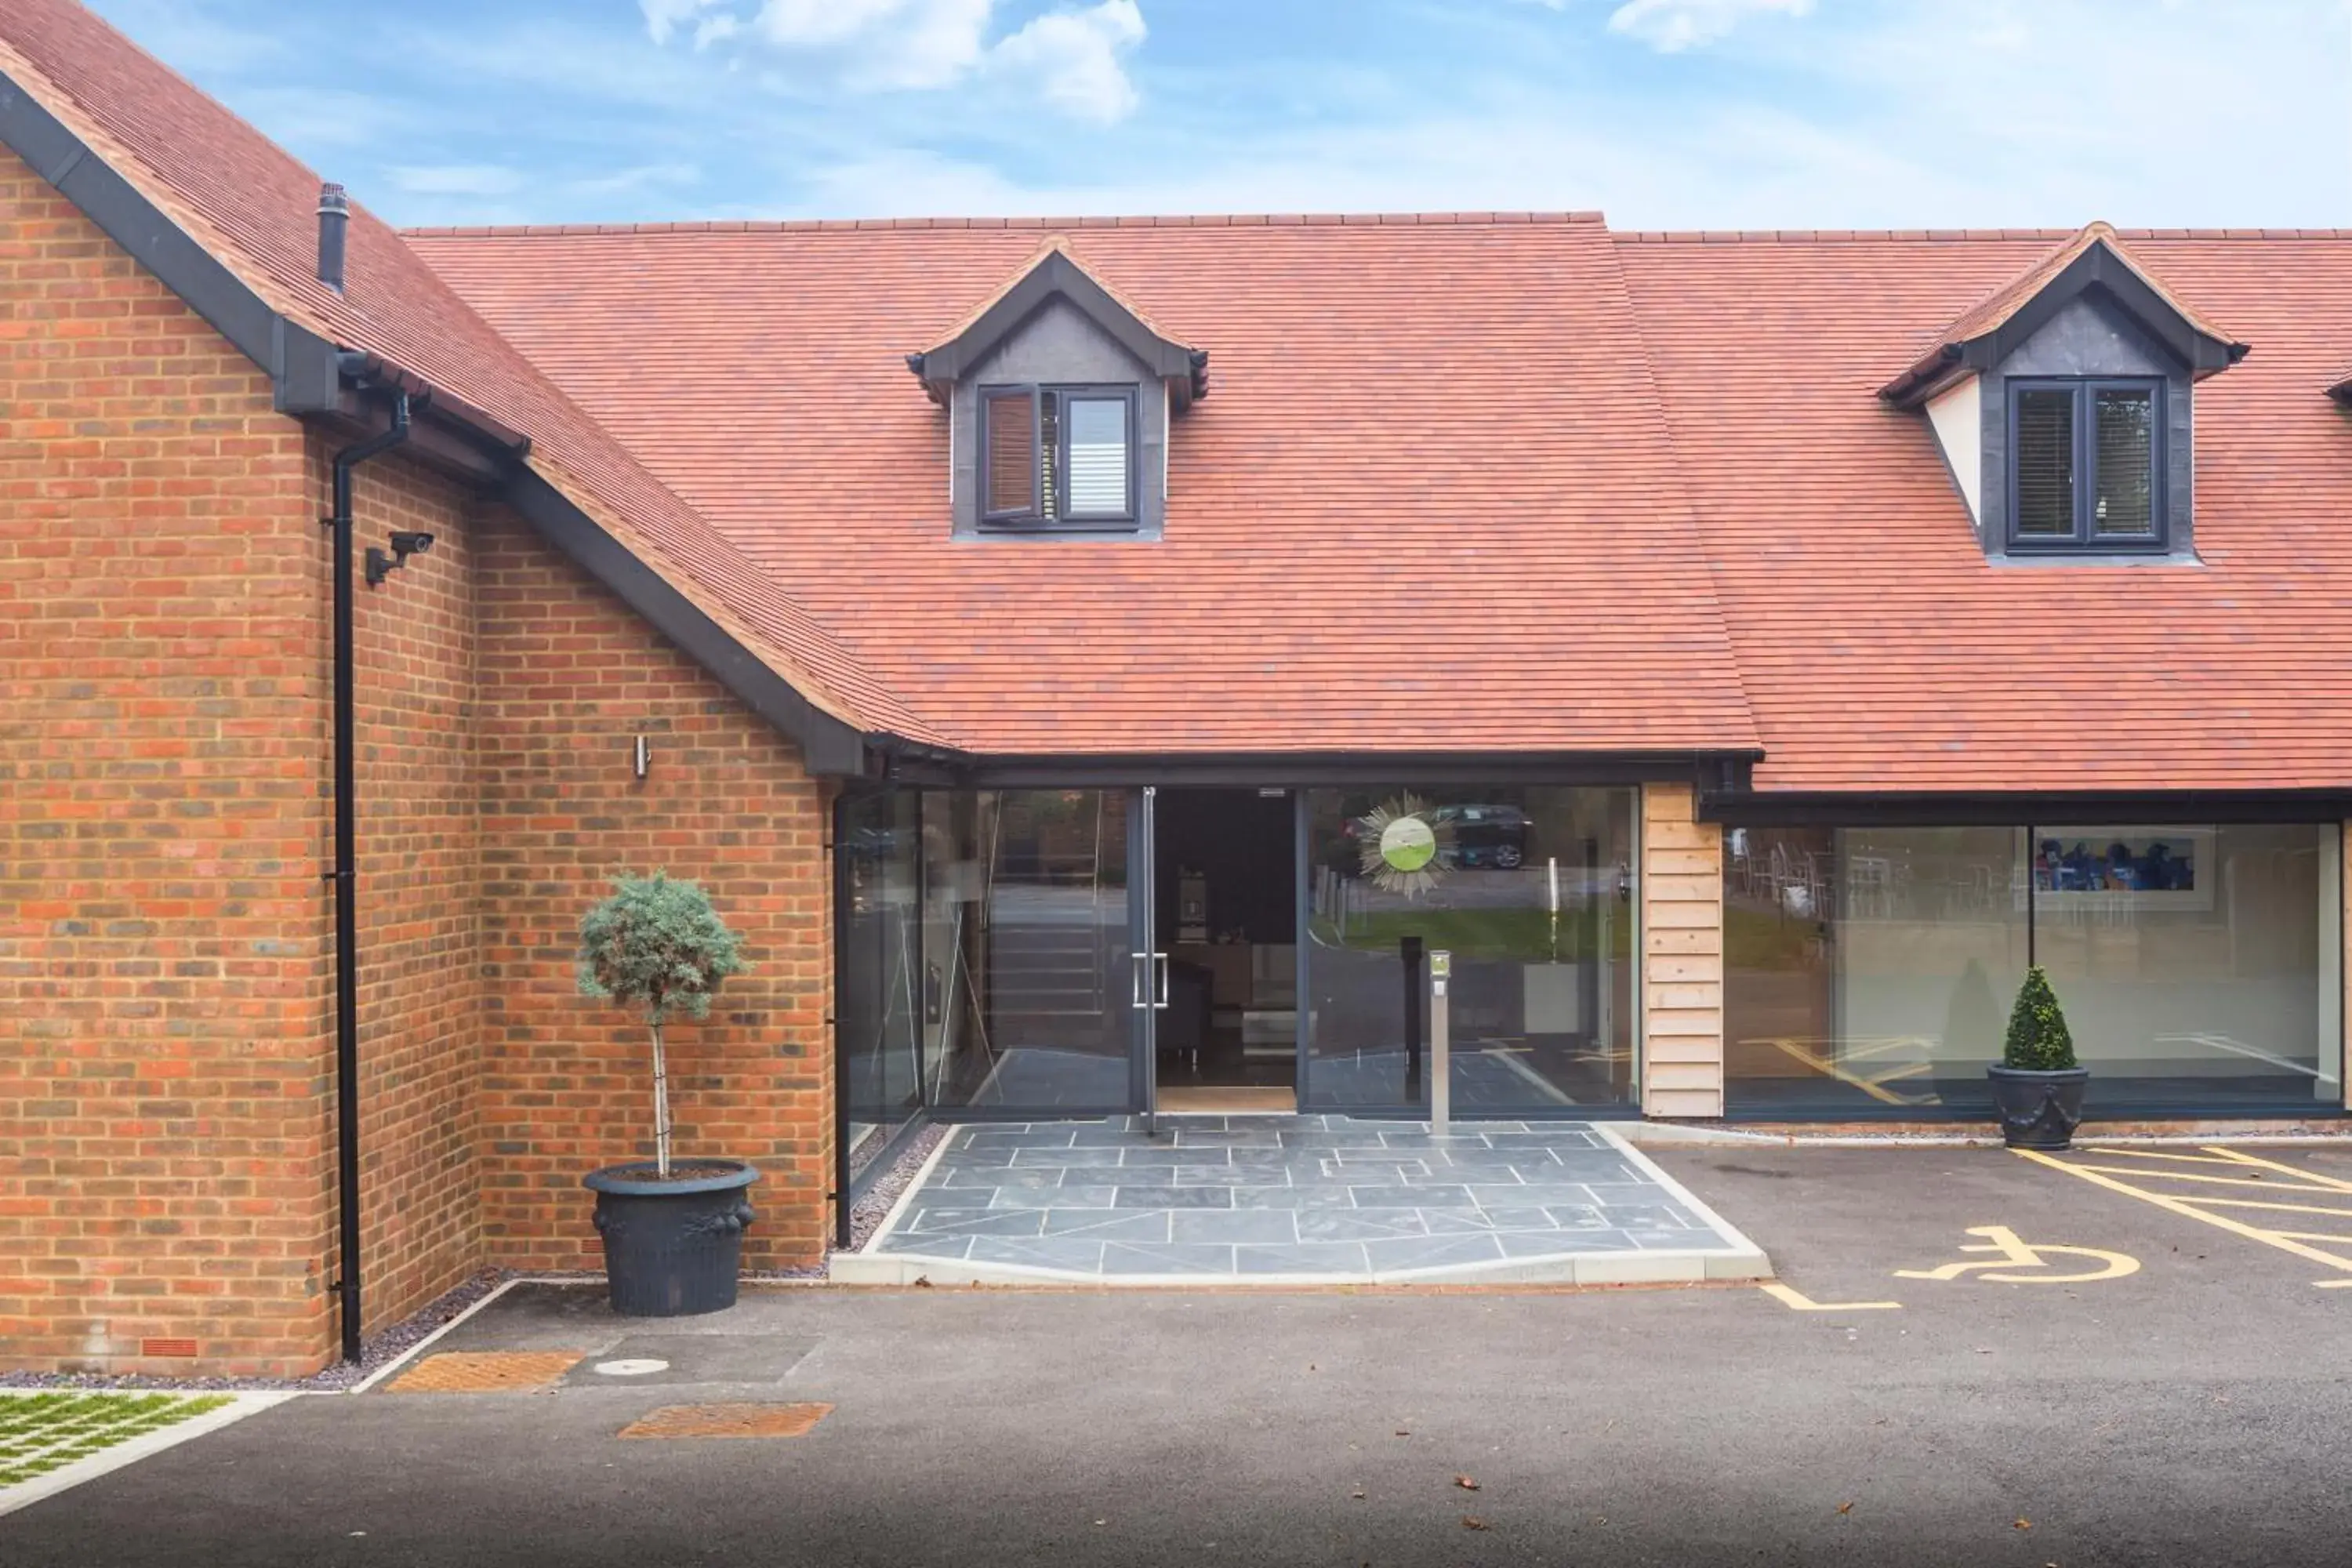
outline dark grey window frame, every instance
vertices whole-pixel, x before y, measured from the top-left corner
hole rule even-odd
[[[2167,422],[2168,388],[2165,378],[2144,376],[2017,376],[2005,379],[2003,388],[2006,437],[2006,550],[2014,554],[2086,554],[2164,553],[2169,547]],[[2151,397],[2150,532],[2143,534],[2097,533],[2091,510],[2097,489],[2095,407],[2098,393],[2112,390],[2144,392]],[[2074,456],[2073,532],[2063,536],[2024,534],[2020,528],[2019,416],[2022,393],[2063,389],[2074,395],[2073,437]]]
[[[1024,533],[1133,531],[1140,527],[1139,479],[1140,461],[1138,388],[1132,384],[985,384],[977,388],[977,463],[974,470],[980,489],[979,521],[983,531]],[[1032,399],[1030,468],[1034,478],[1042,469],[1045,402],[1055,399],[1055,426],[1059,435],[1055,454],[1053,485],[1059,510],[1054,518],[1040,516],[1034,497],[1027,509],[999,511],[987,509],[992,439],[988,415],[991,399],[1025,394]],[[1095,512],[1069,515],[1067,406],[1072,400],[1118,401],[1123,406],[1127,483],[1123,508],[1118,513]]]

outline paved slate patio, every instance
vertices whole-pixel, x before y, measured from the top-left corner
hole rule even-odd
[[[1132,1117],[959,1127],[866,1252],[1097,1279],[1384,1278],[1430,1271],[1488,1272],[1560,1256],[1754,1251],[1738,1234],[1720,1231],[1651,1170],[1588,1123],[1458,1122],[1450,1137],[1433,1137],[1425,1123],[1361,1121],[1336,1115],[1185,1115],[1162,1117],[1156,1140]]]

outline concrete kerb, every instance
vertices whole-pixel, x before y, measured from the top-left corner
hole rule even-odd
[[[1685,1249],[1662,1257],[1694,1257],[1703,1264],[1703,1279],[1767,1279],[1774,1277],[1772,1267],[1763,1249],[1606,1122],[1591,1123],[1597,1135],[1706,1225],[1727,1245],[1717,1247]]]
[[[236,1422],[268,1407],[302,1395],[293,1391],[257,1393],[224,1393],[230,1404],[132,1438],[0,1492],[0,1515],[5,1515]],[[20,1397],[67,1393],[133,1399],[156,1391],[26,1389],[0,1389],[0,1397]],[[193,1394],[182,1397],[202,1397]]]

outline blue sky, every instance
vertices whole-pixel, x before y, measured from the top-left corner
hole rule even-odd
[[[430,0],[336,6],[271,0],[94,0],[100,12],[373,208],[399,224],[922,215],[1601,207],[1622,227],[2068,226],[2100,216],[2126,225],[2352,225],[2352,3],[2328,0]]]

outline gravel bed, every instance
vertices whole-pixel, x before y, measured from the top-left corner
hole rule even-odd
[[[365,1378],[483,1298],[511,1274],[509,1270],[487,1269],[475,1274],[405,1320],[367,1340],[360,1363],[337,1363],[304,1379],[216,1377],[170,1378],[145,1374],[112,1374],[94,1373],[0,1373],[0,1387],[25,1388],[133,1389],[223,1391],[342,1392]]]
[[[951,1126],[934,1124],[918,1133],[892,1163],[852,1205],[851,1251],[862,1250],[932,1152],[954,1130]]]

